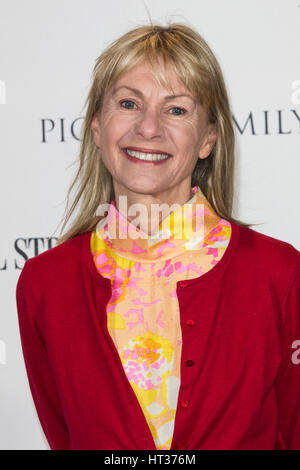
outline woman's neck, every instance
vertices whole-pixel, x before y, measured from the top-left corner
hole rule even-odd
[[[158,227],[166,217],[186,203],[194,196],[190,186],[182,185],[182,189],[178,186],[166,189],[166,190],[149,194],[134,192],[122,187],[118,184],[114,184],[115,196],[115,203],[116,207],[122,216],[145,233],[150,235],[157,231]]]

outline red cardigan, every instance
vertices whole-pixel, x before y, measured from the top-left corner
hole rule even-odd
[[[288,243],[232,223],[232,235],[228,247],[220,261],[208,272],[197,278],[176,283],[180,310],[182,334],[181,380],[172,445],[171,449],[300,449],[300,252]],[[117,351],[106,327],[106,306],[111,294],[110,281],[99,274],[94,264],[90,250],[90,232],[86,232],[26,261],[18,281],[16,292],[19,323],[23,351],[31,392],[43,430],[52,449],[97,449],[116,450],[155,449],[154,441],[134,392],[126,376]],[[188,360],[194,360],[193,368],[186,365]]]

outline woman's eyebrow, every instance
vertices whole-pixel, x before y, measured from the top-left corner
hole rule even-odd
[[[112,96],[116,96],[115,95],[120,89],[125,88],[136,94],[138,96],[142,97],[144,96],[142,92],[139,90],[138,89],[127,86],[124,85],[117,88],[113,91]],[[166,100],[170,100],[176,98],[183,97],[187,97],[194,101],[193,97],[191,95],[187,94],[180,94],[178,95],[169,95],[164,97],[163,99]]]

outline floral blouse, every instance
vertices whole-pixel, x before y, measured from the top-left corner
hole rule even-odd
[[[180,381],[180,375],[182,340],[179,306],[177,296],[177,282],[198,277],[205,273],[218,263],[227,248],[231,235],[231,223],[217,215],[202,192],[198,185],[192,188],[193,197],[189,201],[163,219],[155,233],[148,235],[126,219],[118,210],[114,200],[111,204],[107,215],[95,229],[91,237],[91,250],[96,268],[102,276],[111,280],[112,294],[107,306],[107,327],[117,350],[127,378],[135,393],[151,432],[158,450],[167,450],[171,447]],[[113,226],[117,229],[112,237],[109,227]],[[189,361],[189,366],[193,367],[193,361]]]

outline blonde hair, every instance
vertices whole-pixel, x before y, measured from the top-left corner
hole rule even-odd
[[[96,61],[93,71],[93,82],[86,101],[87,109],[82,130],[79,167],[67,195],[66,215],[62,216],[64,221],[57,244],[61,243],[82,233],[94,230],[101,217],[95,214],[100,204],[109,203],[115,198],[112,177],[102,161],[100,150],[95,145],[91,128],[91,123],[94,116],[100,113],[104,94],[122,75],[141,62],[147,60],[152,66],[154,76],[159,83],[171,88],[168,79],[163,74],[158,58],[162,58],[171,67],[200,104],[206,107],[208,122],[217,124],[217,141],[210,155],[204,159],[198,159],[192,175],[192,186],[199,185],[202,191],[214,210],[220,217],[247,227],[251,225],[233,218],[234,182],[235,138],[229,101],[221,69],[211,49],[202,37],[190,27],[180,23],[175,23],[167,26],[153,25],[140,26],[126,33],[106,48]],[[62,235],[63,230],[78,205],[78,214],[68,230]],[[79,185],[71,207],[68,209],[70,194],[75,185]]]

